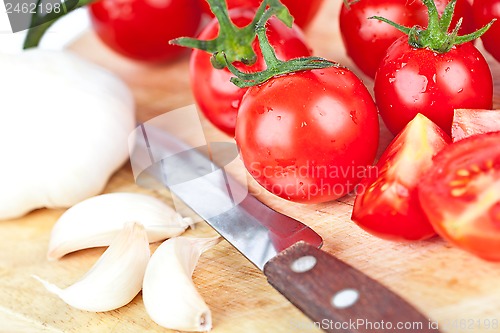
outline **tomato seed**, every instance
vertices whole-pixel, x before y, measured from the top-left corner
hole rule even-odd
[[[465,178],[460,179],[456,179],[452,181],[451,181],[449,185],[452,187],[463,186],[467,185],[469,182],[469,178]]]
[[[480,173],[481,171],[480,167],[476,164],[474,164],[470,166],[470,169],[475,173]]]
[[[470,173],[467,169],[461,169],[457,171],[457,174],[458,176],[467,177],[471,174]]]
[[[451,190],[451,195],[454,197],[458,197],[463,195],[467,192],[467,188],[465,187],[461,187],[459,188],[455,188]]]

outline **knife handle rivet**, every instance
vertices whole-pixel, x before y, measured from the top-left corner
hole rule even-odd
[[[331,303],[335,308],[340,309],[344,309],[350,307],[356,303],[359,298],[359,293],[357,290],[353,289],[343,289],[335,294],[332,299]]]
[[[310,270],[316,265],[317,261],[317,259],[313,256],[307,255],[309,256],[304,256],[297,259],[290,266],[293,272],[298,273],[302,273],[306,272]]]

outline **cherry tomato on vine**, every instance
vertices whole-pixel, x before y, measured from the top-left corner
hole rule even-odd
[[[429,238],[435,235],[434,230],[421,208],[417,190],[417,186],[422,179],[422,175],[432,166],[432,157],[452,141],[435,123],[419,113],[391,143],[379,160],[375,168],[371,169],[367,177],[358,188],[359,193],[355,201],[352,216],[352,220],[366,231],[381,238],[398,241],[421,240]]]
[[[276,195],[288,200],[305,203],[315,203],[333,200],[343,196],[354,189],[355,185],[364,177],[366,169],[374,160],[378,145],[378,119],[375,105],[368,91],[361,81],[348,69],[337,67],[301,71],[275,77],[264,83],[249,88],[242,100],[237,118],[236,139],[244,163],[247,169],[260,185]]]
[[[480,134],[500,131],[500,110],[489,110],[467,109],[457,109],[455,111],[452,126],[452,137],[454,142],[459,141],[467,137]]]
[[[190,66],[191,87],[196,101],[200,109],[212,124],[230,136],[234,136],[235,132],[236,117],[241,100],[247,89],[239,88],[229,81],[232,75],[227,68],[221,69],[215,69],[212,65],[210,59],[212,55],[202,50],[195,49],[191,55]],[[301,30],[295,24],[291,30],[275,17],[268,21],[268,36],[271,44],[275,49],[278,58],[285,60],[310,55],[310,50],[306,43]],[[249,24],[256,13],[252,10],[236,9],[229,12],[231,19],[235,25],[242,27]],[[255,38],[252,45],[257,57],[256,63],[251,66],[246,66],[241,63],[234,63],[238,68],[247,72],[255,72],[263,70],[265,67],[257,40]],[[219,29],[218,21],[214,19],[202,31],[198,38],[204,40],[210,40],[217,36]]]
[[[428,21],[427,10],[421,0],[410,1],[406,0],[362,0],[351,3],[348,7],[343,3],[339,18],[340,31],[347,53],[361,71],[369,77],[374,78],[376,71],[388,48],[396,40],[404,34],[388,24],[368,18],[374,16],[380,16],[405,26],[419,25],[425,27]],[[471,6],[467,0],[457,0],[454,17],[451,26],[453,28],[461,17],[463,21],[460,32],[464,34],[472,32],[474,28]],[[435,0],[439,13],[443,13],[450,0]]]
[[[408,37],[403,36],[390,47],[387,55],[382,62],[376,76],[374,88],[377,104],[380,113],[387,127],[393,134],[397,134],[416,114],[420,113],[426,116],[450,134],[454,110],[458,108],[478,108],[491,109],[492,105],[493,86],[491,73],[488,65],[481,53],[470,43],[455,46],[449,51],[445,53],[438,53],[427,48],[413,48],[408,43]]]
[[[482,258],[494,261],[500,261],[500,146],[500,131],[472,136],[450,145],[442,150],[433,160],[434,165],[424,177],[419,185],[419,196],[422,207],[438,234],[453,244]]]
[[[198,0],[160,0],[156,1],[142,0],[100,0],[90,5],[90,16],[93,27],[99,38],[109,47],[121,55],[140,61],[157,62],[166,61],[177,57],[184,51],[181,47],[167,44],[170,39],[183,35],[191,36],[195,34],[199,26],[201,18],[201,9]]]
[[[295,23],[302,28],[306,28],[311,23],[321,6],[324,0],[282,0],[282,3],[287,7],[294,18],[294,23]],[[263,0],[227,0],[228,9],[243,8],[256,9]],[[198,0],[201,2],[204,12],[212,16],[213,16],[207,3],[206,0]]]
[[[500,32],[500,11],[500,0],[474,0],[473,5],[473,10],[476,27],[479,28],[489,23],[493,19],[498,19],[493,25],[481,38],[484,48],[498,61],[500,61],[500,44],[499,40]]]

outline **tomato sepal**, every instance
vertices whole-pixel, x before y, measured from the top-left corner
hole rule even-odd
[[[169,41],[169,44],[202,50],[212,54],[211,62],[213,67],[217,69],[222,69],[226,67],[227,63],[240,62],[246,65],[252,65],[256,62],[257,58],[252,46],[252,42],[255,37],[255,32],[256,26],[266,9],[272,13],[281,21],[286,25],[291,28],[293,24],[293,18],[287,8],[278,0],[264,0],[257,9],[254,19],[249,25],[240,28],[231,21],[226,1],[216,0],[207,0],[211,10],[218,21],[220,29],[219,35],[214,40],[200,40],[195,38],[185,37],[177,38]]]
[[[411,46],[415,48],[428,48],[439,53],[445,53],[451,50],[454,46],[470,42],[482,36],[491,26],[497,20],[494,19],[483,27],[471,33],[459,37],[458,33],[462,23],[461,18],[451,32],[448,32],[451,24],[457,0],[453,0],[449,2],[440,18],[435,2],[432,0],[422,0],[424,4],[428,9],[429,22],[427,28],[423,28],[417,25],[412,27],[406,27],[380,16],[373,16],[368,19],[376,19],[389,24],[408,36],[408,41]]]

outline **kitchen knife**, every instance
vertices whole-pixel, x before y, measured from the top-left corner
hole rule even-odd
[[[323,239],[310,228],[298,221],[273,210],[248,193],[248,187],[231,175],[227,166],[234,161],[239,162],[237,148],[233,142],[219,142],[203,145],[204,138],[198,139],[194,146],[183,142],[175,133],[192,138],[184,127],[177,125],[180,118],[185,118],[193,108],[167,113],[161,121],[161,116],[138,127],[131,137],[131,163],[136,181],[140,183],[142,175],[149,174],[162,182],[173,194],[202,218],[267,276],[269,283],[297,307],[314,321],[310,324],[329,332],[439,332],[430,321],[405,300],[382,285],[344,262],[319,249]],[[193,135],[199,137],[203,130],[196,124],[197,118],[192,116],[189,128],[194,128]]]

